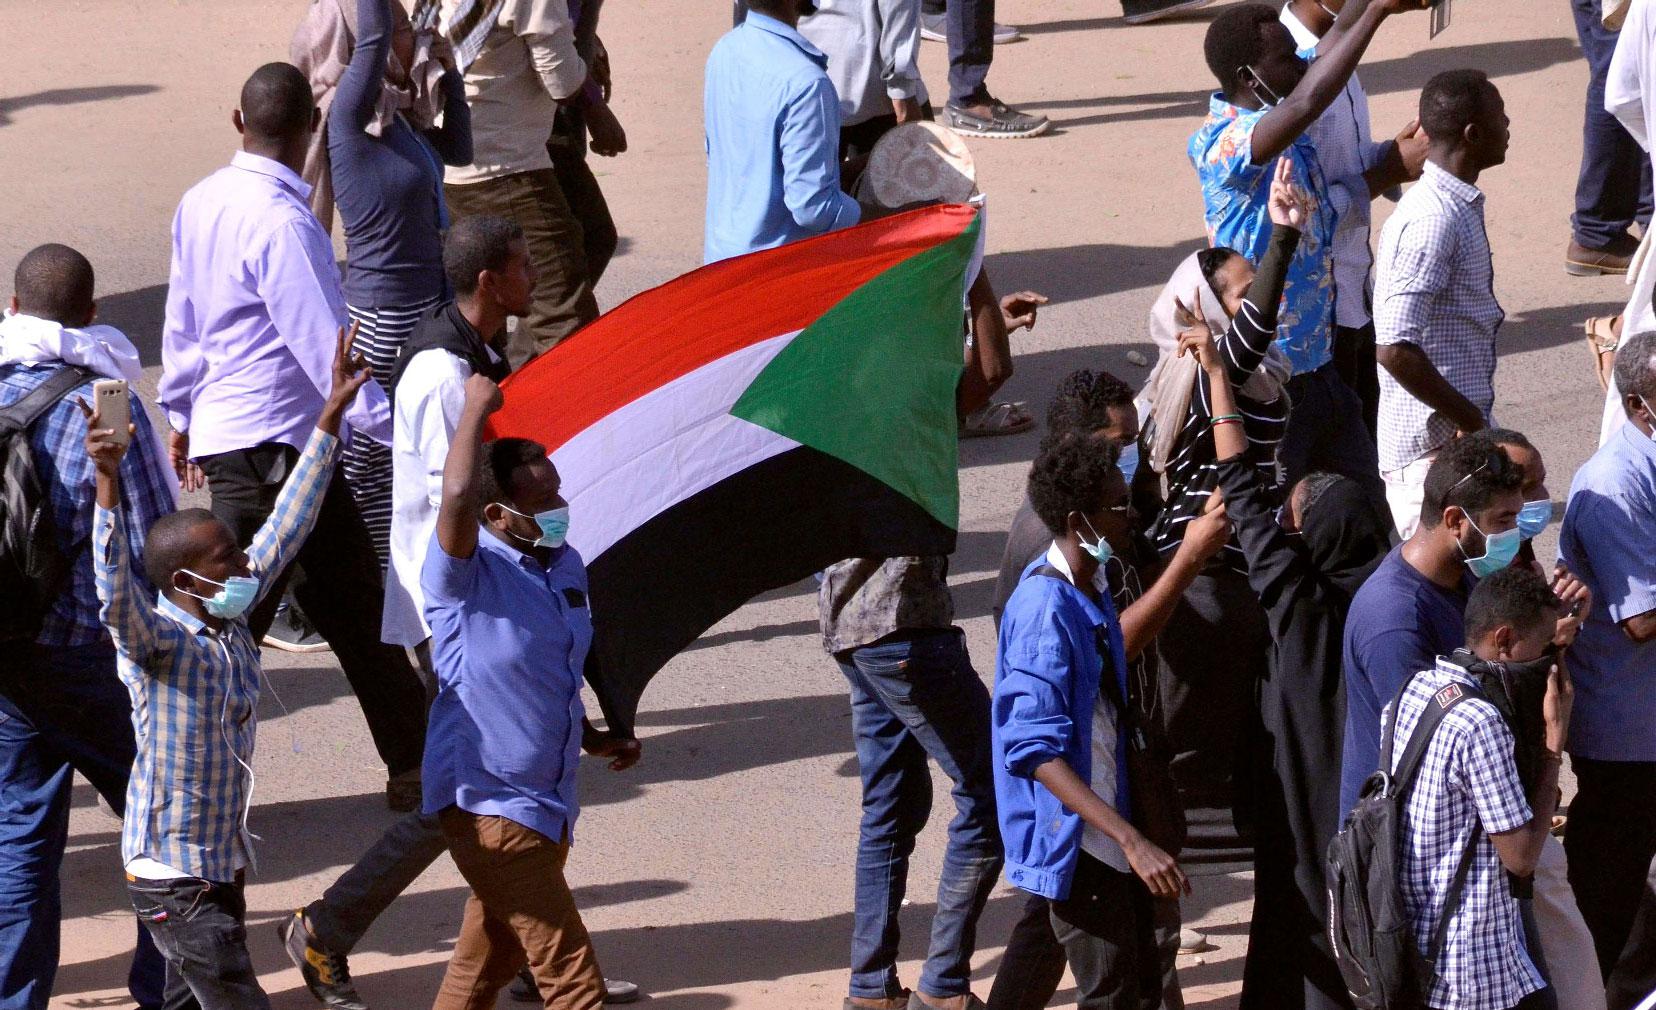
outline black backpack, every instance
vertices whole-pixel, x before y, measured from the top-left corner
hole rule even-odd
[[[0,474],[4,474],[0,492],[0,599],[7,601],[0,609],[0,647],[35,641],[45,615],[66,580],[71,560],[61,551],[51,514],[49,490],[39,477],[29,438],[29,428],[73,391],[95,376],[87,369],[71,366],[60,369],[21,399],[0,411]]]
[[[1401,893],[1404,809],[1432,735],[1449,711],[1473,694],[1460,684],[1451,684],[1436,693],[1410,735],[1395,775],[1390,774],[1395,738],[1395,719],[1407,682],[1392,703],[1392,725],[1383,727],[1380,769],[1364,783],[1359,799],[1326,854],[1330,940],[1341,973],[1357,1010],[1391,1010],[1424,1006],[1436,977],[1435,967],[1460,900],[1482,830],[1475,826],[1452,879],[1443,912],[1424,957],[1420,952]]]

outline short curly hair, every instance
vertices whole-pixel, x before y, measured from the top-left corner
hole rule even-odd
[[[1443,511],[1451,506],[1457,506],[1470,515],[1486,510],[1501,494],[1519,490],[1523,482],[1523,471],[1500,448],[1488,431],[1479,431],[1454,440],[1444,447],[1430,466],[1425,481],[1420,525],[1432,530],[1441,524]]]
[[[1264,50],[1263,29],[1279,23],[1279,9],[1257,3],[1247,3],[1228,8],[1211,22],[1204,41],[1204,57],[1221,88],[1228,92],[1236,85],[1238,68],[1259,62]]]
[[[1516,565],[1497,572],[1479,581],[1471,593],[1465,610],[1464,625],[1468,643],[1474,643],[1504,624],[1526,633],[1543,623],[1550,625],[1559,617],[1560,604],[1547,582],[1529,566]]]
[[[1075,431],[1089,434],[1110,424],[1109,410],[1130,407],[1135,393],[1124,381],[1107,371],[1086,369],[1079,369],[1066,375],[1060,383],[1046,414],[1046,426],[1049,433]]]
[[[539,443],[519,437],[504,437],[483,443],[479,472],[479,503],[483,505],[491,503],[509,504],[516,493],[514,475],[519,466],[548,461],[547,450]]]
[[[1113,476],[1119,477],[1118,462],[1121,447],[1111,439],[1089,437],[1074,431],[1051,434],[1045,441],[1031,468],[1028,481],[1028,493],[1035,513],[1054,536],[1062,536],[1067,529],[1067,517],[1072,512],[1092,513],[1101,505],[1106,486]]]

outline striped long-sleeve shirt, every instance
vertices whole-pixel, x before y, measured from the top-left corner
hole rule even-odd
[[[241,857],[252,858],[246,823],[253,790],[252,768],[260,669],[259,651],[245,618],[227,621],[215,632],[162,595],[151,605],[131,570],[122,515],[99,507],[94,512],[94,561],[101,616],[117,647],[119,676],[131,695],[137,752],[128,788],[122,843],[122,864],[145,857],[190,876],[221,882],[233,880]],[[339,447],[337,437],[315,430],[266,522],[247,549],[250,570],[266,592],[309,534],[318,514]]]
[[[1243,394],[1242,387],[1261,364],[1276,334],[1278,301],[1287,265],[1293,258],[1299,234],[1291,229],[1277,228],[1255,280],[1229,328],[1216,343],[1233,389],[1248,441],[1247,459],[1257,465],[1268,485],[1276,485],[1276,451],[1285,430],[1290,406],[1286,395],[1267,403]],[[1203,506],[1219,482],[1211,421],[1213,416],[1211,393],[1206,372],[1197,370],[1197,386],[1166,471],[1167,501],[1150,535],[1158,553],[1167,556],[1181,544],[1187,524],[1202,513]],[[1238,572],[1246,572],[1245,556],[1233,538],[1219,557]]]

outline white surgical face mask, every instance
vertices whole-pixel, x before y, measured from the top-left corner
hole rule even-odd
[[[1281,103],[1282,98],[1270,88],[1250,65],[1243,66],[1253,76],[1256,88],[1256,95],[1263,92],[1260,96],[1267,106],[1273,108]]]

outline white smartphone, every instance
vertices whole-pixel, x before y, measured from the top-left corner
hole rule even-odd
[[[93,386],[94,400],[94,409],[98,416],[100,427],[114,430],[115,440],[125,445],[129,438],[129,428],[131,421],[130,399],[127,381],[115,379],[106,379],[95,382]]]

